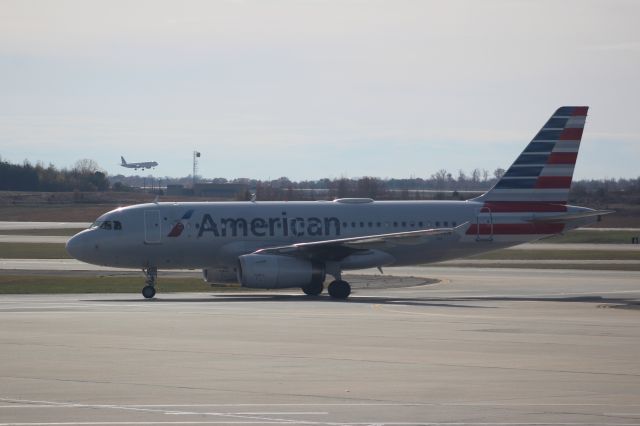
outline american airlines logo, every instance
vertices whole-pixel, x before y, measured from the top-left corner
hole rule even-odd
[[[185,222],[189,220],[191,217],[194,211],[192,208],[191,210],[189,210],[182,216],[181,220],[176,223],[171,230],[167,236],[170,237],[177,237],[181,235],[183,231],[185,226]]]
[[[305,217],[288,218],[285,211],[280,217],[268,217],[248,219],[240,218],[221,218],[217,221],[209,214],[204,214],[199,225],[198,238],[210,233],[213,237],[243,237],[252,236],[256,237],[293,236],[299,237],[306,236],[327,236],[332,235],[337,236],[341,235],[341,221],[335,217]]]

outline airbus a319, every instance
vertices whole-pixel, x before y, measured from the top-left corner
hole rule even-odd
[[[375,201],[370,199],[352,198],[312,202],[159,202],[135,205],[116,209],[100,216],[92,226],[71,238],[66,245],[69,254],[79,260],[97,265],[141,269],[147,278],[142,293],[145,298],[155,297],[158,269],[202,269],[204,280],[214,283],[238,280],[243,287],[262,289],[300,288],[309,296],[323,293],[326,276],[334,277],[327,287],[329,295],[337,299],[345,299],[351,294],[351,286],[342,277],[342,271],[365,268],[422,264],[459,258],[508,247],[554,235],[594,222],[601,215],[609,212],[568,205],[568,195],[588,109],[581,106],[564,106],[555,112],[493,188],[477,198],[464,201]]]
[[[126,161],[122,155],[121,158],[121,166],[126,168],[141,169],[143,170],[152,168],[157,167],[158,163],[154,161],[148,162],[144,162],[130,163],[126,162]]]

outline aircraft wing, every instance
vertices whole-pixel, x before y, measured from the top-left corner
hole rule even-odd
[[[410,245],[417,246],[429,242],[434,237],[450,235],[457,235],[462,236],[468,225],[468,221],[454,228],[439,228],[365,236],[300,243],[284,246],[261,249],[254,254],[272,254],[304,257],[322,260],[340,260],[355,252],[377,249],[381,250],[402,245]]]

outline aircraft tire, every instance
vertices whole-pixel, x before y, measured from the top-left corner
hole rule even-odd
[[[150,299],[154,297],[156,293],[155,287],[147,285],[142,290],[142,294],[146,299]]]
[[[341,280],[335,280],[329,284],[328,290],[329,294],[332,298],[339,299],[347,299],[351,292],[351,288],[348,282]]]
[[[321,282],[315,282],[301,289],[303,290],[303,291],[306,295],[311,296],[317,296],[321,294],[324,288],[323,283]]]

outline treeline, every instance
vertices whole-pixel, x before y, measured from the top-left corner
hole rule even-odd
[[[379,199],[466,199],[491,188],[504,173],[504,169],[500,168],[490,172],[484,169],[475,169],[469,173],[459,170],[454,173],[442,169],[426,178],[416,177],[401,179],[383,179],[375,177],[342,178],[294,181],[284,177],[272,180],[261,180],[246,178],[228,179],[224,178],[204,179],[198,178],[197,182],[221,184],[231,183],[247,185],[246,193],[238,194],[238,199],[249,199],[254,193],[258,200],[309,200],[360,197]],[[177,178],[164,178],[118,175],[110,177],[93,160],[85,159],[77,161],[72,169],[58,169],[51,164],[45,167],[42,163],[33,165],[26,161],[20,165],[3,161],[0,157],[0,190],[15,191],[69,192],[76,191],[88,192],[95,191],[149,190],[160,193],[169,184],[182,184],[189,187],[193,181],[192,176]],[[619,202],[640,204],[640,177],[632,179],[575,180],[571,186],[570,201],[576,203],[614,203]]]
[[[394,191],[409,190],[482,191],[489,188],[504,174],[505,170],[500,168],[490,172],[484,169],[475,169],[469,173],[459,170],[455,173],[442,169],[427,178],[416,177],[399,179],[393,178],[384,179],[372,177],[348,178],[344,177],[335,179],[324,178],[316,180],[309,180],[293,181],[286,177],[270,180],[261,180],[249,178],[240,178],[230,179],[222,178],[204,179],[198,178],[198,182],[221,184],[231,183],[236,184],[243,184],[253,189],[261,189],[265,191],[269,188],[275,191],[280,190],[317,190],[332,191],[342,194],[370,193],[379,194],[387,190]],[[136,187],[148,187],[154,185],[181,184],[189,187],[193,181],[192,176],[177,178],[164,177],[159,179],[151,176],[125,176],[121,174],[109,177],[112,184],[118,183],[125,186]]]
[[[248,192],[237,195],[239,200],[250,199],[251,194],[255,194],[258,200],[288,201],[329,199],[351,197],[367,197],[381,200],[390,199],[468,199],[491,188],[504,173],[504,169],[497,169],[491,173],[485,170],[477,169],[468,174],[460,170],[456,174],[443,169],[426,178],[415,177],[402,179],[384,179],[373,177],[346,178],[293,181],[286,177],[270,180],[261,180],[245,178],[230,179],[218,178],[197,181],[219,184],[233,183],[246,185]],[[570,202],[588,204],[595,202],[601,204],[609,204],[619,202],[640,204],[640,177],[633,179],[610,179],[573,181],[570,194]],[[192,182],[192,176],[176,179],[166,177],[159,180],[150,176],[146,177],[118,175],[110,178],[113,184],[119,187],[162,187],[168,184],[182,184],[189,188]]]
[[[26,161],[21,165],[9,163],[0,159],[0,190],[13,191],[33,191],[56,192],[89,191],[107,191],[110,187],[110,183],[105,172],[101,171],[93,160],[79,160],[71,170],[65,169],[58,169],[51,164],[46,167],[41,163],[33,165]]]
[[[596,202],[606,204],[624,203],[629,204],[640,205],[640,177],[633,179],[617,179],[587,180],[573,181],[570,193],[570,200],[575,203],[587,203]]]

